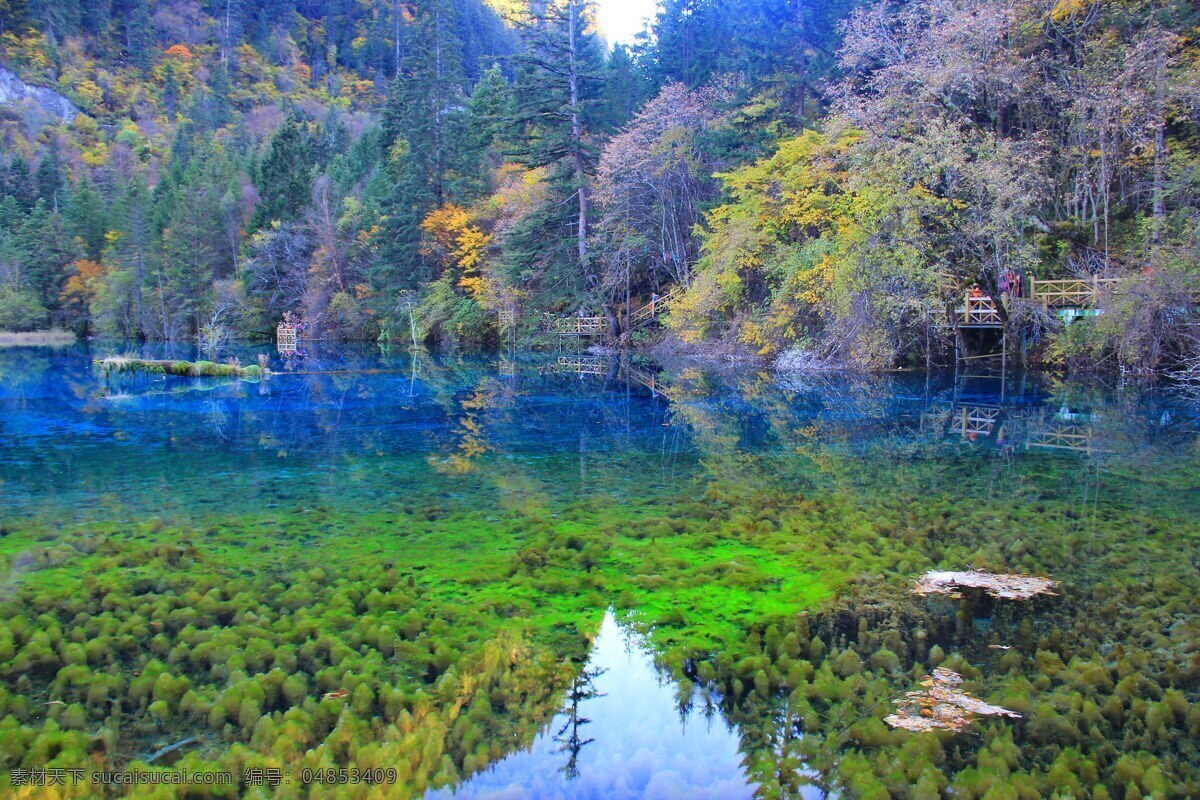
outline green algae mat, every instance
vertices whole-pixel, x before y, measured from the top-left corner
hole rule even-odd
[[[1163,390],[1108,389],[1011,376],[963,381],[939,374],[798,381],[756,372],[716,374],[614,360],[595,376],[548,357],[465,358],[336,350],[299,364],[276,361],[260,382],[100,371],[92,361],[110,355],[195,360],[195,354],[13,348],[0,355],[0,788],[9,797],[541,797],[1186,798],[1200,795],[1200,411]],[[911,733],[886,726],[894,702],[937,666],[961,673],[971,694],[1019,713],[1020,719],[983,719],[966,732]],[[1053,576],[1060,595],[1021,602],[916,597],[910,587],[924,570],[969,568]]]

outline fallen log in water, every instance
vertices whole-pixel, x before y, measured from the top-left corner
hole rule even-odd
[[[1053,589],[1057,587],[1057,582],[1049,579],[1018,574],[996,574],[975,570],[963,572],[939,571],[928,572],[921,576],[912,592],[923,595],[941,594],[951,598],[961,598],[963,589],[981,590],[995,598],[1025,600],[1040,594],[1054,595]]]
[[[963,679],[959,674],[945,668],[938,668],[921,680],[922,689],[906,693],[905,697],[894,701],[898,705],[897,713],[887,716],[884,721],[890,726],[915,732],[925,732],[939,729],[961,732],[980,716],[1001,716],[1020,719],[1020,714],[1000,706],[989,704],[960,689]]]
[[[190,377],[232,377],[254,379],[268,375],[268,371],[259,365],[250,365],[220,364],[209,361],[156,360],[127,358],[114,356],[95,361],[105,373],[143,373]]]

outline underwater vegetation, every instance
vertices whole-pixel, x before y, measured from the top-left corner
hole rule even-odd
[[[6,688],[0,694],[0,755],[6,766],[138,768],[174,740],[191,739],[192,745],[155,760],[154,769],[226,770],[240,776],[249,768],[285,768],[288,773],[354,764],[396,769],[398,795],[411,796],[479,769],[534,736],[574,674],[571,665],[586,656],[585,638],[571,630],[555,632],[553,650],[502,624],[477,635],[482,615],[458,614],[452,606],[428,603],[423,587],[394,568],[348,567],[334,574],[320,567],[276,574],[270,583],[249,579],[207,559],[195,547],[122,540],[118,537],[79,537],[25,554],[51,573],[81,557],[89,573],[73,591],[22,588],[2,603],[6,622],[0,626],[0,672]],[[238,796],[240,788],[190,787],[186,796]]]
[[[1039,450],[983,452],[980,445],[923,434],[917,422],[885,409],[886,389],[876,385],[782,391],[754,375],[731,386],[676,380],[678,400],[597,401],[550,377],[522,384],[423,366],[426,384],[398,412],[380,404],[404,386],[384,377],[315,379],[300,411],[271,418],[278,394],[223,397],[242,409],[219,427],[245,449],[208,437],[181,466],[176,451],[145,433],[136,450],[144,486],[168,487],[170,497],[141,498],[124,483],[103,479],[97,464],[141,431],[143,409],[96,411],[125,435],[97,451],[89,492],[113,485],[120,495],[80,509],[53,504],[52,484],[0,461],[0,476],[15,498],[0,527],[0,782],[15,768],[147,766],[151,770],[229,770],[233,786],[103,787],[106,794],[145,797],[412,797],[457,783],[534,740],[580,674],[606,608],[640,628],[660,670],[677,684],[679,706],[709,705],[736,726],[749,777],[762,797],[788,797],[807,784],[861,798],[1183,798],[1200,796],[1200,497],[1195,482],[1200,455],[1193,432],[1169,448],[1148,445],[1133,406],[1105,412],[1104,447],[1087,456]],[[894,699],[940,668],[962,676],[961,691],[1021,718],[980,719],[966,732],[912,733],[887,727]],[[914,581],[926,571],[968,569],[1053,577],[1057,596],[1010,600],[967,591],[961,598],[913,595]],[[294,779],[306,768],[397,769],[389,785],[246,784],[250,768],[276,768]],[[89,796],[92,787],[7,787],[20,797]],[[3,429],[10,455],[29,463],[47,450]],[[160,414],[149,417],[182,440],[190,429]],[[295,391],[287,376],[261,384],[272,393]],[[422,425],[385,436],[386,424],[416,419]],[[85,470],[91,450],[79,450],[73,469]]]

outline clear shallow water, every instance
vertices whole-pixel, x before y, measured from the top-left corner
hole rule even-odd
[[[198,689],[198,705],[151,712],[149,698],[126,700],[118,760],[196,735],[195,758],[221,765],[236,741],[285,766],[353,764],[382,748],[403,773],[387,796],[719,797],[775,793],[870,795],[866,774],[888,787],[943,784],[971,797],[972,771],[1009,741],[998,726],[937,760],[879,732],[889,703],[938,653],[1028,720],[1012,725],[1015,770],[1040,782],[1055,758],[1082,751],[1100,767],[1062,767],[1115,787],[1116,753],[1136,749],[1185,796],[1197,762],[1187,703],[1199,704],[1192,654],[1200,650],[1195,569],[1200,545],[1197,411],[1165,392],[1046,381],[933,375],[779,377],[753,370],[728,373],[548,354],[463,357],[379,353],[369,348],[327,348],[258,383],[100,376],[90,360],[110,349],[0,349],[0,553],[6,615],[55,614],[64,641],[95,636],[87,620],[107,615],[132,630],[133,651],[88,664],[130,685],[152,656]],[[954,608],[913,604],[903,589],[922,569],[970,565],[1050,574],[1064,582],[1064,598],[1029,615],[981,606],[955,618]],[[61,665],[28,630],[15,632],[15,656],[0,667],[4,687],[30,700],[18,722],[31,738],[60,714],[48,699],[78,700],[85,729],[114,724],[104,710],[56,678]],[[326,639],[303,660],[242,665],[228,653],[191,655],[214,630],[243,650],[256,638],[301,650],[305,643],[243,619],[244,607],[265,620],[312,614]],[[238,587],[238,605],[186,628],[158,608],[211,581]],[[572,688],[595,667],[601,696],[580,701],[582,746],[570,779],[557,735]],[[236,682],[275,669],[303,678],[299,689],[244,710]],[[256,727],[301,709],[310,737],[293,751]],[[324,695],[362,683],[372,692],[352,702],[360,733],[333,733],[341,708]],[[77,600],[85,575],[102,581],[91,600]],[[1132,671],[1149,676],[1146,686],[1112,688]],[[396,600],[356,603],[373,589]],[[156,616],[162,628],[138,627],[142,615]],[[355,654],[334,670],[334,649]],[[4,752],[32,752],[32,738]]]

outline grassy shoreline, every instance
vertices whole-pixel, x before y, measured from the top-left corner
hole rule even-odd
[[[61,329],[52,329],[48,330],[22,332],[0,331],[0,347],[43,346],[65,346],[76,343],[77,337],[73,332]]]

